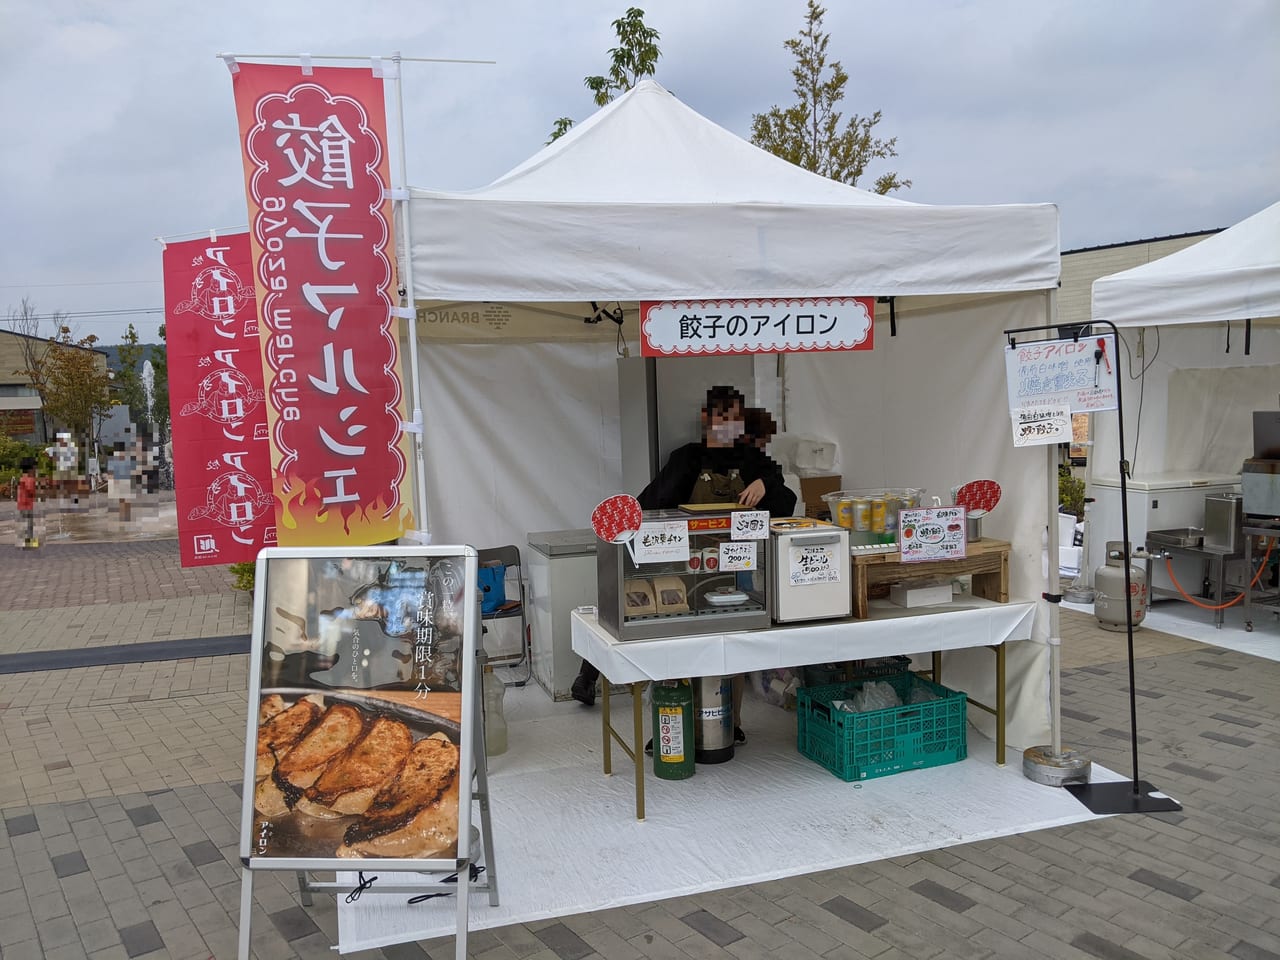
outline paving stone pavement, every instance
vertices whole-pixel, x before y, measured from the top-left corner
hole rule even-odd
[[[1043,957],[1064,960],[1280,960],[1280,664],[1144,630],[1136,635],[1142,775],[1184,803],[1181,814],[1118,817],[766,883],[473,933],[469,954],[485,960],[677,960],[997,958]],[[248,658],[238,655],[0,676],[0,958],[227,958],[235,956],[239,887],[236,854]],[[220,635],[248,631],[248,605],[230,594],[223,569],[180,570],[175,540],[119,543],[52,543],[35,552],[0,551],[0,653],[167,638]],[[1123,635],[1100,631],[1089,617],[1064,611],[1064,741],[1113,769],[1128,772],[1128,678]],[[311,908],[302,907],[291,875],[264,872],[255,879],[254,948],[259,958],[330,957],[337,935],[335,898],[317,895]],[[451,958],[452,940],[437,940],[353,954],[356,958]]]

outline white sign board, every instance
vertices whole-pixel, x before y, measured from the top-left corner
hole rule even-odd
[[[640,324],[643,357],[851,350],[872,350],[875,301],[868,296],[801,299],[757,299],[662,301],[642,301]]]
[[[633,558],[636,564],[668,562],[672,561],[687,562],[690,556],[688,525],[686,521],[655,521],[642,523],[633,540],[634,550]]]
[[[840,582],[841,567],[838,544],[794,544],[790,547],[788,562],[788,583],[793,586]]]
[[[945,507],[903,510],[900,515],[899,544],[901,562],[915,562],[963,558],[966,554],[966,510],[962,507],[950,506]]]
[[[722,541],[719,548],[719,566],[721,571],[749,571],[757,569],[757,542],[753,540]]]
[[[1065,404],[1028,406],[1011,411],[1014,443],[1015,447],[1068,443],[1072,440],[1071,411]]]
[[[1005,347],[1005,358],[1008,400],[1011,413],[1025,407],[1066,404],[1071,413],[1092,413],[1118,409],[1118,360],[1114,333],[1101,336],[1082,336],[1078,340],[1066,339],[1021,343]]]
[[[733,540],[762,540],[768,538],[770,531],[770,514],[766,511],[733,511],[732,516],[731,536]]]

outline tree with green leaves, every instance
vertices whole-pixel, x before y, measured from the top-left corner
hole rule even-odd
[[[80,440],[90,442],[110,412],[111,402],[110,391],[111,377],[94,346],[98,339],[95,335],[75,339],[70,327],[62,324],[56,337],[50,341],[44,362],[47,375],[45,414],[62,423]]]
[[[141,365],[143,358],[144,349],[139,343],[139,337],[134,325],[130,322],[121,344],[117,348],[119,368],[115,373],[114,382],[114,391],[118,402],[129,407],[131,423],[142,424],[147,418],[147,408],[145,390],[141,374]]]
[[[896,138],[880,139],[873,134],[882,117],[878,110],[868,117],[854,115],[841,127],[842,113],[836,108],[844,97],[849,77],[838,60],[827,61],[828,35],[821,29],[826,10],[813,0],[808,0],[805,24],[799,35],[783,43],[797,60],[792,72],[797,103],[785,108],[773,106],[766,112],[752,116],[752,143],[803,168],[843,183],[856,186],[872,162],[897,157]],[[891,171],[878,176],[873,191],[882,195],[912,185]]]
[[[46,366],[50,342],[41,335],[42,321],[33,302],[24,296],[17,309],[9,308],[7,320],[11,331],[16,333],[22,368],[11,372],[25,377],[38,397],[42,408],[46,401],[48,376]],[[48,424],[45,417],[41,415],[38,419],[41,431],[40,439],[46,443],[49,439]],[[56,311],[50,318],[55,329],[60,329],[66,315]]]
[[[654,75],[660,54],[657,42],[660,38],[659,32],[644,24],[644,10],[631,6],[625,15],[612,23],[619,45],[610,50],[611,64],[607,75],[587,76],[584,80],[585,85],[593,92],[595,105],[604,107],[619,94],[631,89],[644,77]],[[555,121],[547,144],[559,139],[574,125],[574,119],[562,117]]]

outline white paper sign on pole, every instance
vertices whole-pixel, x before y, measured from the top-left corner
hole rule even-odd
[[[1062,443],[1069,443],[1072,437],[1070,408],[1063,404],[1030,406],[1011,411],[1014,446],[1021,447]]]
[[[732,511],[731,536],[733,540],[762,540],[768,538],[770,531],[769,523],[770,517],[768,511],[753,510]]]
[[[634,550],[633,560],[638,564],[676,561],[687,562],[690,555],[688,528],[688,521],[677,520],[673,521],[654,521],[642,523],[633,540]]]
[[[837,550],[838,544],[797,544],[790,547],[788,561],[788,582],[792,586],[840,582],[841,564]]]
[[[719,548],[719,566],[721,571],[749,571],[757,569],[757,542],[753,540],[722,541]]]
[[[1082,336],[1078,339],[1065,339],[1020,343],[1005,347],[1006,379],[1010,412],[1029,406],[1066,404],[1071,413],[1092,413],[1118,409],[1118,363],[1115,334]]]

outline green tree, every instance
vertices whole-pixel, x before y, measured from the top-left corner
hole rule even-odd
[[[37,312],[34,303],[24,296],[17,309],[9,308],[7,321],[11,330],[17,337],[22,367],[11,373],[26,377],[38,397],[43,408],[46,402],[48,374],[46,364],[50,342],[41,337],[42,319]],[[42,415],[39,419],[42,440],[47,442],[49,438],[47,418]],[[55,311],[51,318],[55,329],[60,329],[66,315]]]
[[[138,334],[131,322],[117,351],[119,366],[114,379],[114,391],[118,402],[125,404],[129,407],[131,423],[139,424],[145,422],[147,415],[145,390],[141,375],[141,366],[144,350],[140,344]]]
[[[657,42],[660,38],[659,32],[644,24],[644,10],[632,7],[612,24],[618,39],[618,45],[610,50],[611,64],[607,75],[587,76],[584,80],[585,85],[593,92],[595,105],[603,107],[619,94],[631,89],[642,77],[654,75],[660,54]],[[561,117],[555,121],[547,145],[567,133],[574,123],[570,117]]]
[[[753,115],[751,141],[756,145],[807,170],[849,185],[856,185],[872,162],[897,157],[896,138],[880,139],[873,134],[882,117],[878,110],[869,117],[854,115],[841,127],[842,114],[837,109],[849,78],[838,59],[827,62],[828,35],[821,29],[826,10],[813,0],[808,0],[805,24],[799,35],[783,43],[797,60],[792,72],[797,103],[785,108],[773,106],[767,112]],[[911,182],[890,171],[877,177],[873,191],[881,194],[911,186]]]
[[[44,360],[47,376],[45,414],[65,425],[82,442],[91,441],[102,421],[109,415],[111,403],[110,393],[111,375],[99,361],[99,355],[93,347],[98,339],[95,335],[74,339],[70,327],[62,325],[56,338],[50,341]]]

